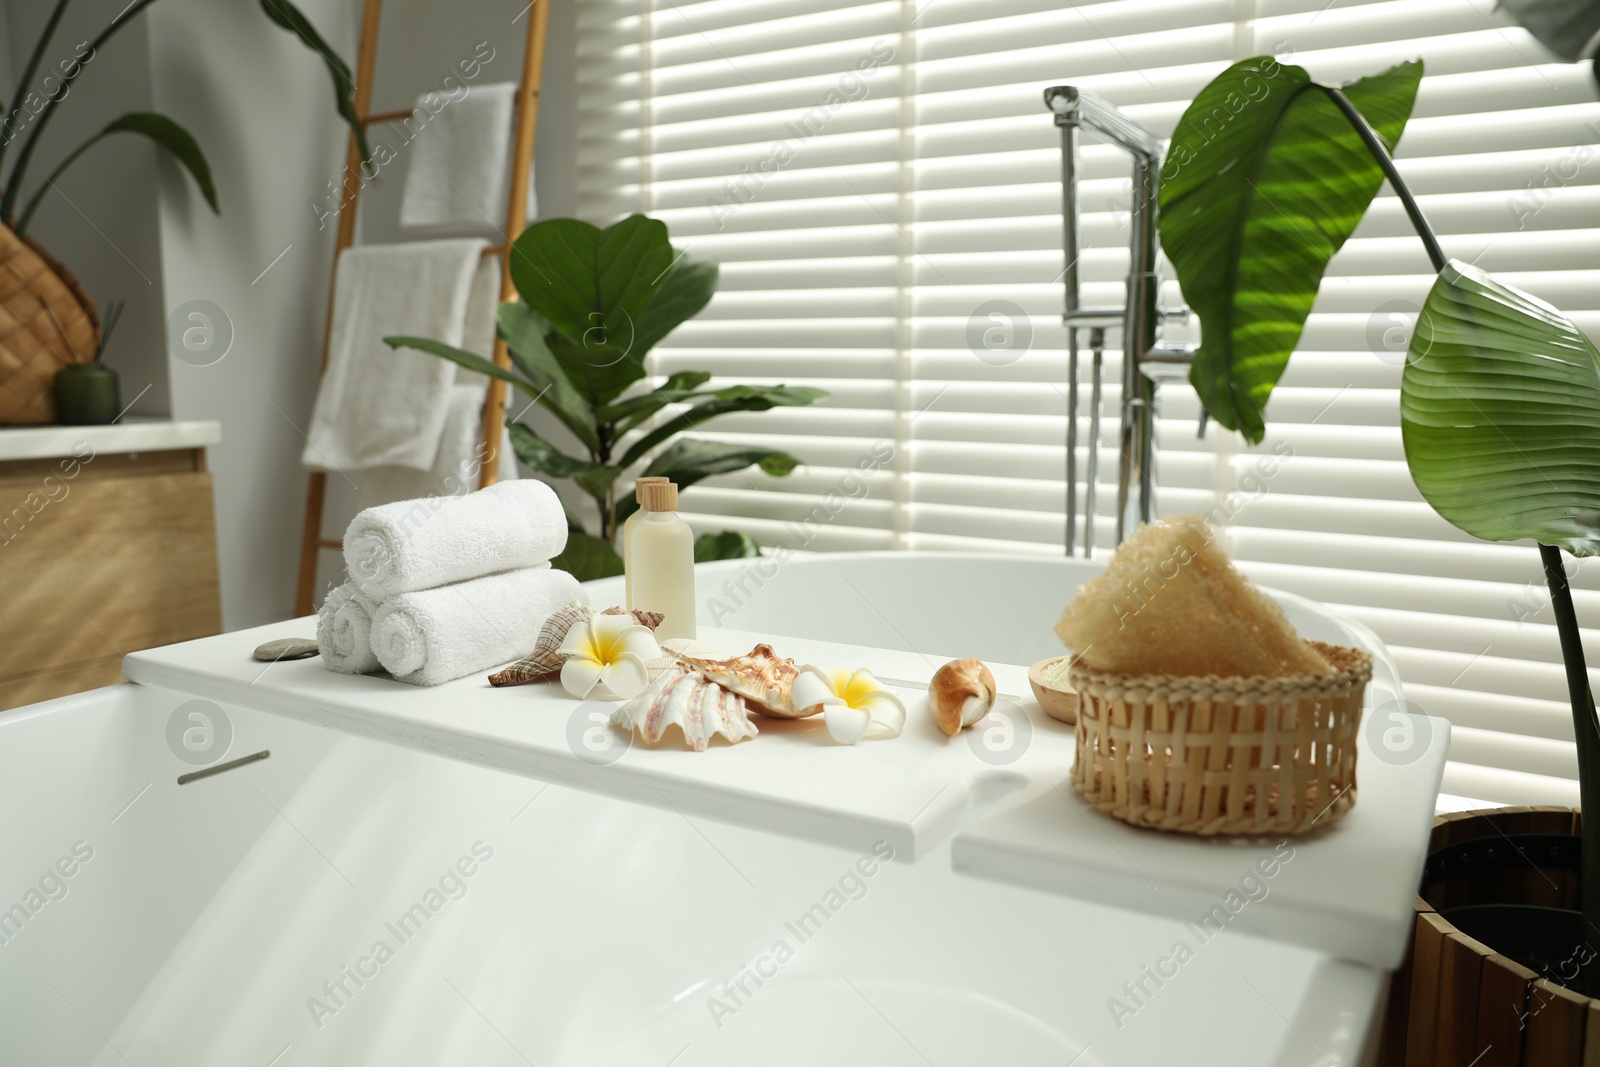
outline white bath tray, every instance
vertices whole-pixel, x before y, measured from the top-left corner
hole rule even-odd
[[[831,742],[819,717],[793,723],[753,717],[763,736],[731,747],[719,740],[700,754],[669,743],[653,750],[603,725],[611,704],[575,701],[553,683],[496,690],[480,674],[432,688],[417,688],[380,676],[348,676],[328,672],[317,658],[267,665],[251,660],[252,649],[271,639],[309,636],[313,620],[301,619],[131,654],[123,666],[127,678],[509,772],[671,809],[693,819],[705,817],[858,851],[887,840],[898,859],[914,861],[966,823],[977,809],[1000,798],[1046,788],[1064,775],[1071,762],[1072,730],[1044,716],[1029,693],[1025,667],[992,666],[1000,691],[1017,698],[1021,721],[1012,730],[945,738],[923,708],[925,685],[943,661],[908,652],[861,648],[821,641],[701,628],[700,640],[738,655],[762,640],[799,662],[867,668],[896,688],[911,714],[901,738],[846,747]]]
[[[1219,927],[1309,948],[1371,966],[1393,968],[1401,959],[1448,742],[1448,722],[1428,718],[1429,740],[1409,764],[1377,758],[1363,730],[1357,806],[1329,830],[1293,840],[1294,857],[1256,887],[1240,884],[1279,842],[1206,840],[1134,829],[1093,810],[1067,784],[1074,749],[1071,729],[1045,716],[1029,693],[1025,667],[990,664],[1001,692],[1015,700],[1013,723],[945,738],[926,715],[923,687],[942,661],[915,653],[703,627],[700,639],[735,654],[765,640],[798,662],[869,668],[899,691],[911,714],[902,737],[848,748],[832,743],[819,719],[786,723],[755,717],[763,737],[731,747],[718,740],[706,753],[629,743],[604,723],[611,704],[576,702],[554,684],[494,689],[479,675],[428,689],[380,677],[331,674],[317,659],[264,665],[251,660],[252,649],[268,640],[309,635],[312,619],[301,619],[131,654],[123,669],[129,679],[508,772],[677,811],[692,824],[704,818],[859,851],[886,840],[899,860],[914,861],[952,837],[952,863],[965,874],[1193,923],[1198,937]],[[1368,704],[1393,704],[1400,688],[1387,656],[1378,656]],[[1376,637],[1352,630],[1339,637],[1380,649]],[[1212,909],[1227,908],[1226,923]]]
[[[1294,838],[1211,840],[1135,828],[1102,815],[1066,782],[1047,793],[981,819],[957,835],[952,844],[952,863],[962,873],[1184,921],[1200,943],[1222,932],[1240,932],[1320,950],[1340,958],[1391,970],[1400,964],[1406,943],[1449,741],[1449,721],[1420,715],[1409,734],[1390,735],[1399,753],[1374,754],[1372,740],[1381,746],[1390,723],[1363,730],[1359,741],[1357,805],[1330,828]]]

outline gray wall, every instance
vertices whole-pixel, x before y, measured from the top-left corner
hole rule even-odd
[[[63,154],[125,111],[158,110],[187,126],[204,148],[218,188],[223,214],[214,216],[183,172],[142,139],[123,135],[97,146],[51,192],[32,228],[33,235],[80,278],[97,302],[129,301],[106,361],[122,373],[125,402],[143,393],[132,413],[220,421],[224,441],[209,454],[214,475],[225,625],[231,630],[291,615],[306,481],[299,459],[315,389],[327,304],[334,225],[319,227],[312,206],[341,175],[346,135],[333,110],[328,78],[319,59],[269,24],[251,0],[163,0],[131,23],[89,64],[44,136],[31,177],[39,181]],[[496,48],[486,80],[515,80],[520,74],[526,17],[513,24],[525,0],[388,0],[373,107],[383,111],[406,106],[481,40]],[[571,214],[575,207],[574,25],[576,0],[553,0],[534,172],[543,216]],[[206,366],[179,361],[167,353],[167,317],[193,300],[218,306],[233,334],[227,356]],[[41,0],[0,0],[0,97],[6,100],[52,5]],[[301,0],[300,7],[353,68],[361,0]],[[75,0],[51,49],[64,58],[124,8],[128,0]],[[370,191],[362,218],[362,240],[393,240],[402,173],[398,168]],[[353,487],[334,476],[325,532],[336,537],[352,509]],[[337,559],[324,552],[323,581],[337,577]]]
[[[55,258],[75,274],[101,309],[111,300],[126,300],[127,308],[104,357],[121,375],[124,404],[139,398],[130,411],[137,416],[169,414],[169,379],[164,340],[165,305],[159,229],[154,208],[158,184],[186,181],[169,162],[158,161],[156,148],[142,138],[123,134],[100,143],[76,163],[47,195],[28,232]],[[151,109],[151,77],[148,22],[140,18],[130,23],[88,63],[46,128],[22,187],[29,198],[65,155],[120,114]],[[19,76],[53,5],[39,0],[0,0],[0,98],[9,106]],[[80,0],[69,8],[33,81],[37,90],[44,76],[109,23],[128,0]],[[7,169],[14,164],[23,140],[20,136],[8,151]]]
[[[345,141],[322,64],[290,37],[268,26],[254,3],[218,3],[213,0],[162,0],[148,14],[153,104],[187,126],[207,148],[224,203],[220,219],[175,177],[162,182],[159,196],[160,276],[169,309],[200,299],[220,307],[232,324],[233,344],[225,358],[205,367],[171,361],[172,411],[179,417],[221,421],[224,442],[210,453],[216,488],[225,624],[230,630],[290,616],[307,479],[299,461],[315,389],[327,305],[334,223],[319,230],[312,205],[341,174]],[[374,108],[404,107],[479,41],[490,40],[497,54],[490,67],[494,80],[514,80],[520,73],[524,21],[510,24],[522,2],[391,0],[386,6]],[[574,133],[572,34],[574,0],[554,0],[540,116],[536,174],[543,213],[571,213]],[[354,66],[358,0],[303,0],[301,8]],[[373,191],[363,215],[363,239],[390,240],[402,177],[398,172]],[[353,501],[353,487],[334,475],[326,533],[337,537]],[[336,577],[337,559],[324,552],[323,581]]]

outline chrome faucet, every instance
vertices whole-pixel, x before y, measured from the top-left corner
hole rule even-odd
[[[1163,140],[1090,91],[1067,85],[1045,89],[1044,100],[1062,134],[1064,256],[1064,321],[1068,331],[1069,377],[1069,413],[1067,435],[1067,506],[1065,551],[1077,555],[1077,461],[1079,330],[1087,328],[1093,355],[1089,456],[1086,473],[1083,556],[1091,556],[1094,548],[1094,506],[1100,424],[1101,371],[1106,329],[1121,326],[1123,352],[1116,538],[1119,543],[1141,523],[1151,520],[1153,508],[1154,426],[1157,383],[1186,378],[1196,346],[1159,343],[1157,330],[1162,321],[1187,321],[1188,308],[1160,308],[1156,220]],[[1125,303],[1120,307],[1085,307],[1080,304],[1078,162],[1079,137],[1083,128],[1124,150],[1132,157],[1130,209],[1130,260]]]

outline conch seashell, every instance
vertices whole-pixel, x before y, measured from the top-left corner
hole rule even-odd
[[[962,729],[974,724],[990,711],[996,699],[996,685],[990,670],[978,659],[966,658],[948,662],[935,673],[929,687],[929,704],[935,722],[946,735],[954,736]]]
[[[574,625],[590,618],[596,612],[587,605],[575,601],[548,616],[542,624],[533,650],[528,657],[511,664],[487,678],[491,685],[497,687],[513,686],[552,680],[559,675],[567,657],[558,650]],[[618,605],[604,609],[600,614],[631,614],[636,622],[654,631],[664,617],[661,613],[636,610],[629,613]]]
[[[789,719],[803,718],[821,711],[820,706],[802,709],[795,706],[790,692],[799,671],[792,659],[777,657],[771,645],[757,644],[747,655],[724,660],[710,660],[675,653],[680,663],[744,698],[751,710],[769,717]]]
[[[732,743],[755,737],[759,731],[748,717],[744,699],[698,672],[685,666],[678,666],[665,672],[641,694],[621,705],[612,713],[611,723],[625,729],[637,729],[645,742],[654,746],[662,740],[671,726],[678,726],[686,745],[694,751],[705,751],[713,735],[720,734]]]

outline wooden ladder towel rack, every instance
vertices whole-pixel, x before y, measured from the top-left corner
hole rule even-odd
[[[550,0],[535,0],[524,13],[528,20],[523,68],[516,102],[511,176],[503,243],[485,249],[485,253],[500,255],[500,301],[510,300],[517,296],[510,275],[510,244],[527,224],[526,205],[531,172]],[[342,541],[322,535],[327,485],[327,472],[310,471],[296,593],[295,616],[311,614],[320,551],[342,549]],[[365,126],[405,120],[412,111],[374,113],[370,110],[383,0],[365,0],[353,96],[356,110]],[[497,480],[500,461],[499,448],[505,418],[506,382],[490,378],[483,413],[484,456],[479,486],[489,486]],[[341,202],[320,368],[325,371],[328,357],[338,257],[353,244],[362,182],[346,180],[342,183]],[[352,132],[347,147],[346,174],[357,174],[362,164],[358,143]],[[494,362],[505,369],[511,367],[506,345],[496,332],[493,350]]]

